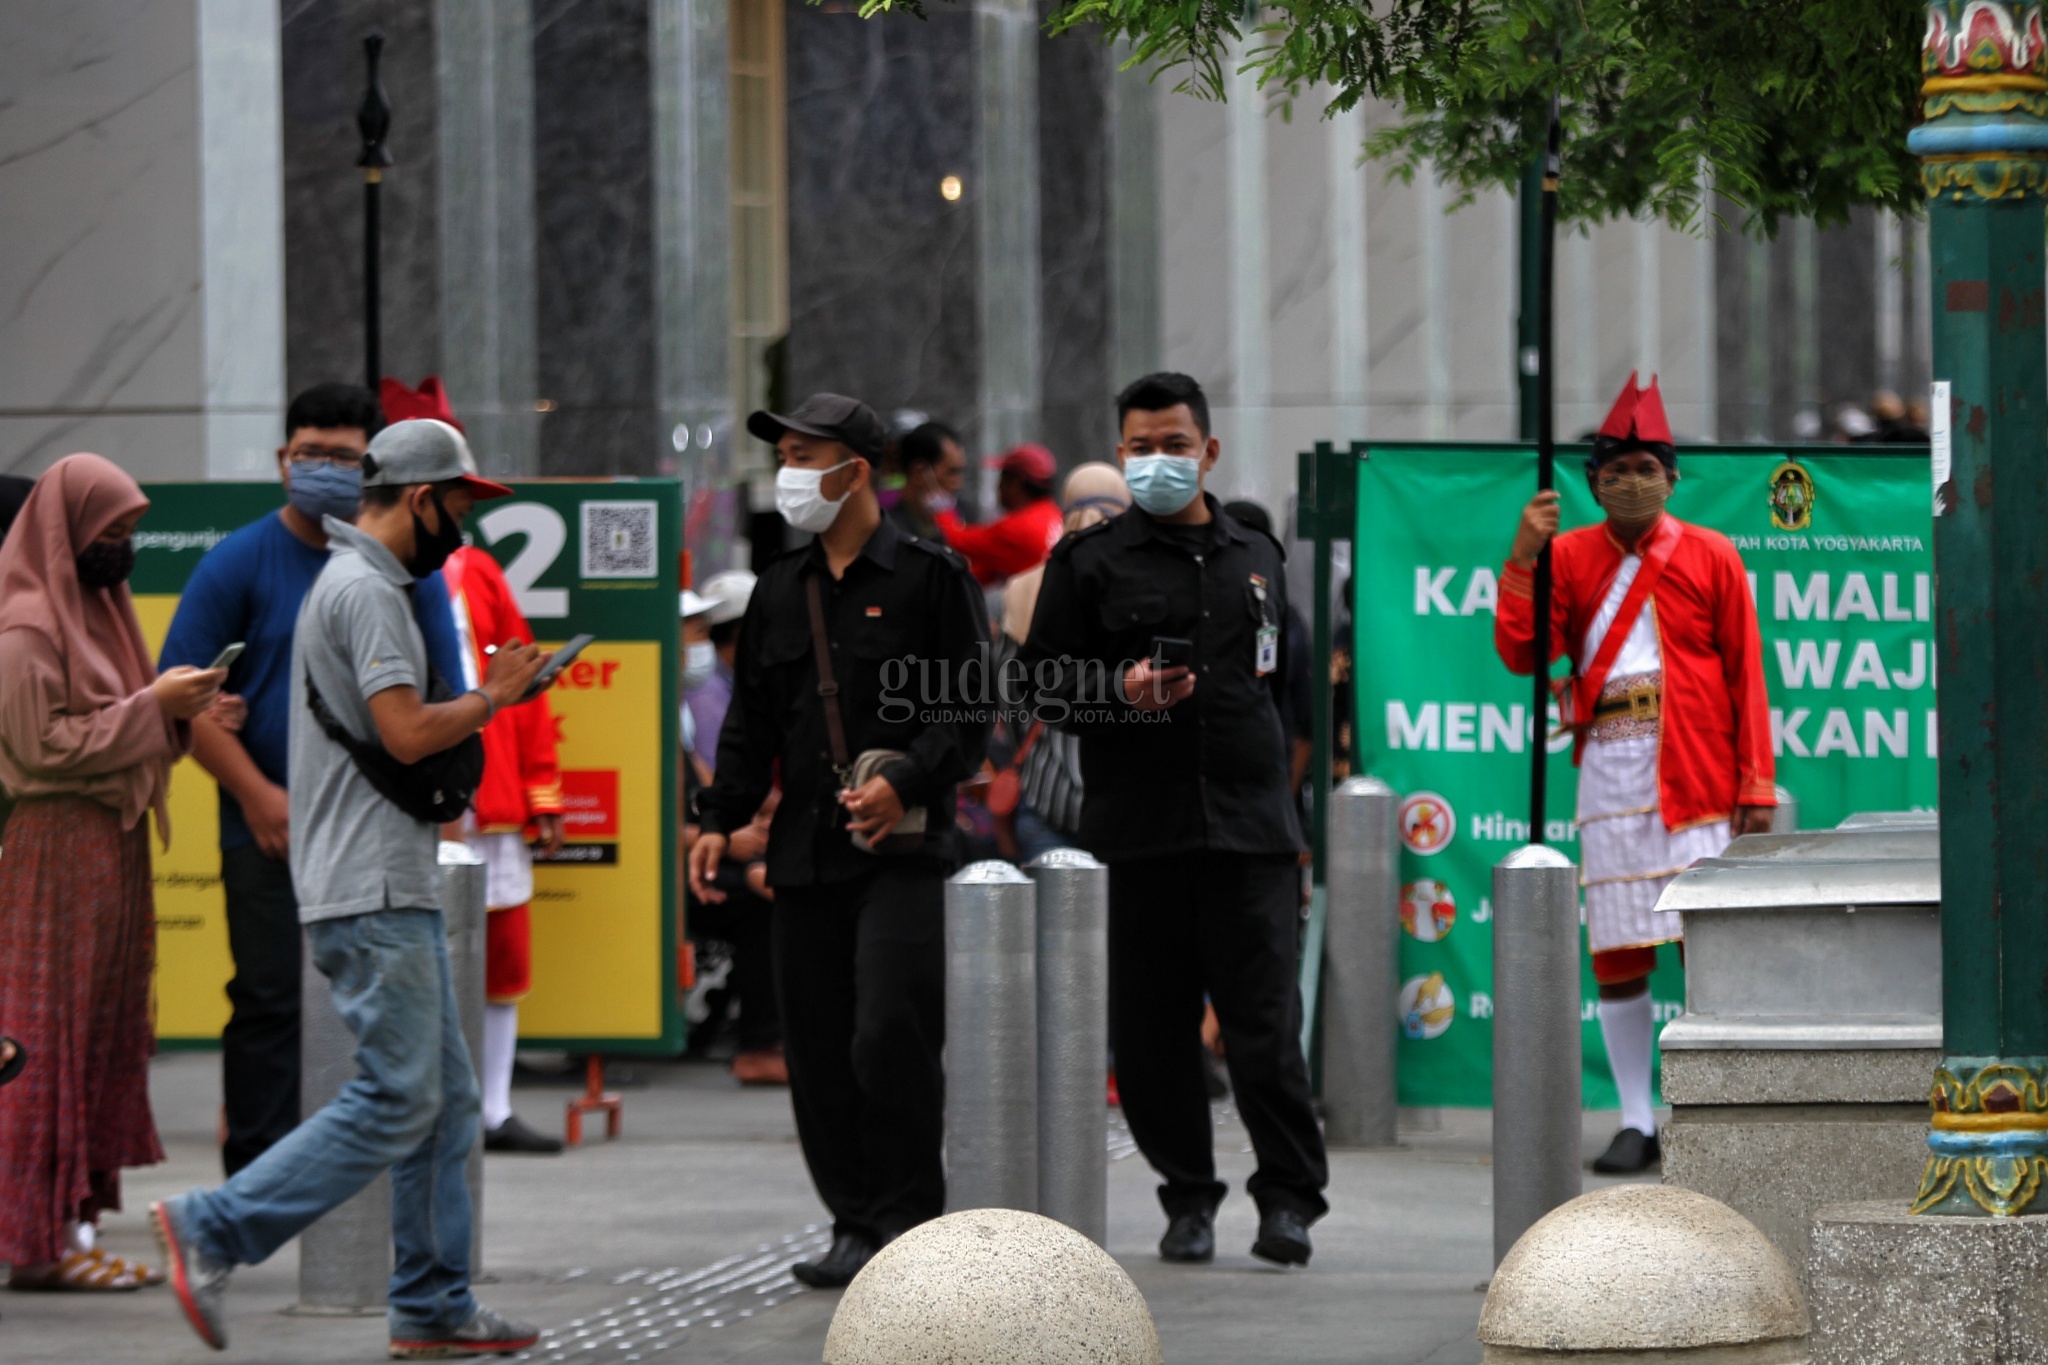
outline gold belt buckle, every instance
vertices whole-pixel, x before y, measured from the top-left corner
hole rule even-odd
[[[1630,689],[1627,699],[1631,719],[1645,722],[1654,721],[1658,715],[1659,689],[1649,686],[1638,686]]]

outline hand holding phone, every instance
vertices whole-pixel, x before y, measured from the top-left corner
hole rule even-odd
[[[520,701],[530,700],[546,690],[565,667],[572,662],[586,648],[596,640],[593,634],[577,634],[562,649],[554,653],[536,676]]]
[[[1153,671],[1160,672],[1175,668],[1192,668],[1194,664],[1194,646],[1192,640],[1176,637],[1154,636]]]
[[[1154,654],[1131,664],[1122,680],[1122,696],[1138,710],[1165,710],[1186,699],[1194,691],[1195,681],[1193,670],[1194,649],[1192,641],[1176,637],[1154,636]]]

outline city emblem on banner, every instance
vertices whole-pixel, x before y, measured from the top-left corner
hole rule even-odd
[[[1411,1040],[1427,1040],[1439,1037],[1448,1029],[1455,1016],[1455,1000],[1442,972],[1433,972],[1406,980],[1399,995],[1398,1010],[1404,1035]]]
[[[1429,856],[1442,852],[1452,841],[1456,828],[1456,816],[1449,802],[1436,792],[1423,791],[1410,794],[1399,807],[1398,829],[1402,843],[1410,852],[1420,856]]]
[[[1412,937],[1422,942],[1436,942],[1449,934],[1456,921],[1456,903],[1450,888],[1443,882],[1430,879],[1420,879],[1403,885],[1400,913],[1403,929]]]
[[[1773,528],[1783,531],[1801,531],[1810,528],[1816,499],[1815,485],[1811,475],[1803,466],[1788,460],[1772,472],[1769,483],[1769,504]]]

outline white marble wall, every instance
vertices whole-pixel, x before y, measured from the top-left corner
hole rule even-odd
[[[281,173],[277,0],[10,0],[0,8],[0,242],[0,470],[31,475],[72,450],[96,449],[143,478],[272,477],[284,398]]]
[[[1500,441],[1516,437],[1517,221],[1513,197],[1496,191],[1446,214],[1457,193],[1420,176],[1412,185],[1388,179],[1384,163],[1359,163],[1364,136],[1392,116],[1384,106],[1322,120],[1319,100],[1301,101],[1286,121],[1240,76],[1224,105],[1163,93],[1158,106],[1160,317],[1164,366],[1194,375],[1207,388],[1224,453],[1216,491],[1257,498],[1280,515],[1294,489],[1297,453],[1319,440],[1392,439]],[[1712,244],[1657,226],[1623,221],[1559,238],[1557,318],[1559,433],[1569,439],[1596,425],[1631,368],[1658,372],[1679,439],[1711,439],[1715,433]]]
[[[462,418],[481,468],[494,476],[531,476],[538,473],[534,164],[533,39],[529,6],[489,0],[437,0],[442,346],[442,374],[453,410]]]

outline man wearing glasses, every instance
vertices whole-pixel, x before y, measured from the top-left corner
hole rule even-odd
[[[238,735],[207,719],[195,726],[193,757],[219,783],[222,877],[234,974],[228,988],[232,1014],[223,1034],[224,1168],[231,1177],[299,1123],[301,934],[288,857],[287,746],[293,633],[302,601],[328,560],[323,514],[353,521],[360,501],[362,457],[384,419],[376,397],[359,386],[333,383],[312,387],[296,397],[287,411],[285,445],[277,451],[286,504],[220,541],[199,561],[182,595],[162,650],[160,668],[191,662],[207,667],[226,645],[242,641],[247,649],[230,668],[226,687],[246,701],[247,718]],[[439,572],[417,584],[413,606],[434,668],[450,680],[462,677],[457,637],[445,585]]]

